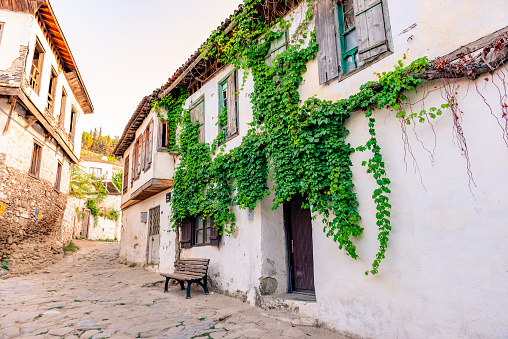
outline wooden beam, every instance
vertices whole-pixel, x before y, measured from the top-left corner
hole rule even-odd
[[[26,125],[24,129],[26,130],[30,127],[36,122],[37,122],[37,118],[34,116],[28,116],[26,117],[30,120]]]
[[[169,94],[172,90],[178,86],[183,79],[187,76],[189,72],[193,70],[196,65],[203,60],[203,57],[201,53],[200,53],[198,57],[190,64],[174,82],[166,89],[162,92],[158,94],[158,98],[161,98]],[[231,23],[225,30],[225,34],[228,34],[236,25],[235,23]]]
[[[7,132],[9,128],[11,119],[12,119],[12,115],[14,111],[17,101],[18,97],[16,96],[12,96],[10,97],[11,103],[11,105],[8,118],[6,124],[4,128],[3,134],[4,136]]]

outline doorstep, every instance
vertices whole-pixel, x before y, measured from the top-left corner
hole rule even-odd
[[[293,320],[280,319],[282,320],[289,321],[296,325],[296,319],[299,319],[299,323],[305,324],[307,326],[314,326],[317,322],[316,320],[319,314],[315,295],[299,293],[284,293],[284,294],[265,296],[260,296],[260,307],[264,309],[268,312],[270,312],[265,315],[271,317],[276,317],[277,312],[281,311],[285,313],[289,313],[297,316],[298,317],[285,316]]]

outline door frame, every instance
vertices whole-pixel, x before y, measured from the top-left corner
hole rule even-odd
[[[286,250],[286,261],[287,293],[295,293],[311,295],[315,295],[315,291],[298,291],[294,289],[295,281],[294,283],[293,262],[293,254],[291,250],[292,227],[290,214],[291,212],[291,205],[295,200],[299,200],[303,203],[306,198],[300,195],[293,197],[290,201],[284,202],[283,207],[283,217],[285,238]],[[314,269],[313,272],[314,275]]]

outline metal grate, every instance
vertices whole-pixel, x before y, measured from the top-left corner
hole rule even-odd
[[[156,235],[160,234],[160,206],[154,208],[149,210],[149,236]]]

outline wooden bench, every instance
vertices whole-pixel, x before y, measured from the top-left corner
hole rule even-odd
[[[175,261],[175,272],[168,274],[160,274],[166,278],[164,293],[168,292],[168,284],[170,279],[174,279],[178,281],[183,291],[184,289],[184,282],[187,282],[187,294],[186,299],[191,299],[190,290],[192,283],[196,283],[204,289],[204,294],[208,296],[209,292],[207,286],[207,275],[209,259],[188,258]]]

